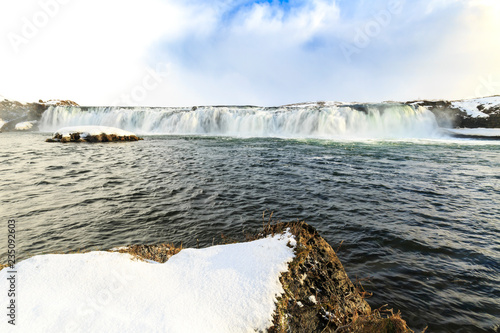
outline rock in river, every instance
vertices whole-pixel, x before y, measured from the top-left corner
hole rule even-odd
[[[69,142],[104,142],[127,141],[137,141],[142,139],[135,134],[121,129],[111,127],[99,126],[77,126],[73,127],[68,127],[62,128],[55,132],[52,138],[46,140],[46,142],[60,142],[64,143]]]

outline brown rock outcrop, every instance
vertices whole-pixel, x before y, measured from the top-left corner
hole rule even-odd
[[[74,142],[87,142],[91,143],[104,142],[132,141],[144,140],[143,139],[134,135],[130,135],[122,136],[114,134],[109,134],[103,133],[95,135],[90,135],[82,136],[81,133],[72,133],[68,136],[63,136],[62,134],[56,133],[53,137],[46,140],[46,142],[59,142],[63,143]]]
[[[292,223],[279,223],[275,225],[266,227],[263,236],[282,232],[288,228],[298,242],[295,249],[296,257],[289,265],[289,270],[280,277],[285,292],[278,300],[274,320],[274,324],[268,332],[412,332],[398,314],[383,317],[378,311],[373,311],[363,297],[366,292],[352,283],[331,246],[321,237],[313,227],[304,222],[294,222]]]
[[[48,100],[44,102],[43,100],[39,100],[40,105],[41,104],[45,104],[53,106],[78,106],[80,105],[75,102],[70,100]]]

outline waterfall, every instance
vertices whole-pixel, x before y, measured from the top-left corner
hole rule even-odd
[[[57,106],[50,107],[43,115],[40,124],[40,130],[50,132],[66,126],[87,125],[98,125],[116,127],[143,135],[165,134],[180,135],[196,135],[254,137],[315,138],[333,139],[338,138],[354,139],[359,138],[424,138],[439,136],[439,129],[433,114],[425,108],[393,103],[395,104],[368,104],[363,106],[361,111],[353,106],[334,105],[328,106],[313,106],[269,108],[255,107],[200,107],[191,109],[181,108],[152,108],[140,107],[132,108],[110,107],[79,107]]]

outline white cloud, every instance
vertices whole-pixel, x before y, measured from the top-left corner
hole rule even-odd
[[[73,0],[64,5],[54,1],[40,1],[3,2],[0,6],[1,55],[0,68],[1,78],[0,89],[6,96],[34,100],[40,98],[70,98],[86,103],[102,103],[113,100],[114,96],[144,75],[148,49],[151,44],[165,34],[176,35],[183,26],[179,9],[155,0],[139,1],[125,1],[113,0],[104,2],[95,0],[79,1]],[[34,16],[45,12],[40,3],[57,3],[59,9],[46,25],[37,27]],[[37,32],[30,38],[24,38],[27,22],[32,23]],[[8,36],[14,34],[23,38],[25,42],[13,46]]]
[[[159,63],[170,64],[169,74],[157,89],[148,92],[143,104],[154,105],[253,104],[271,105],[311,100],[401,100],[419,98],[459,98],[473,96],[477,91],[500,94],[500,85],[490,85],[488,89],[477,89],[486,80],[500,83],[500,69],[496,61],[500,56],[500,6],[494,0],[467,0],[402,1],[401,13],[391,12],[394,0],[370,2],[337,0],[290,1],[289,5],[281,5],[277,2],[252,4],[247,1],[171,1],[149,0],[139,2],[112,0],[106,2],[69,0],[39,33],[15,55],[7,37],[0,40],[0,93],[22,99],[70,98],[84,104],[110,104],[119,96],[141,82],[148,67],[155,68]],[[0,7],[0,31],[4,37],[9,32],[21,31],[24,16],[30,19],[40,8],[39,2],[33,1],[1,2]],[[354,45],[359,52],[353,53],[349,63],[340,47],[341,43]],[[363,33],[368,33],[368,40],[356,45]]]

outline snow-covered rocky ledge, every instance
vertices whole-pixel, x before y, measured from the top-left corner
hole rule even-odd
[[[75,126],[73,127],[65,127],[60,129],[54,133],[53,138],[45,140],[48,142],[103,142],[126,141],[134,141],[143,140],[135,134],[121,129],[111,127],[99,126]]]
[[[37,124],[38,121],[24,121],[26,122],[21,122],[16,124],[15,126],[15,130],[18,131],[27,131],[32,130],[35,124]]]
[[[500,128],[464,128],[460,129],[444,129],[449,135],[460,138],[488,139],[500,140]]]
[[[49,108],[55,106],[65,106],[69,107],[74,106],[78,106],[78,104],[72,101],[64,100],[51,100],[44,103],[41,99],[37,102],[26,102],[10,100],[0,95],[0,132],[21,131],[39,131],[38,124],[37,124],[41,119],[43,113]]]
[[[500,128],[500,96],[492,96],[488,97],[451,101],[442,100],[428,101],[418,101],[406,102],[407,105],[421,106],[426,108],[434,114],[439,125],[444,128]]]
[[[377,311],[372,311],[354,284],[350,281],[332,248],[317,233],[315,229],[303,222],[269,225],[254,241],[214,246],[203,249],[179,249],[169,245],[135,245],[107,251],[59,255],[39,255],[18,263],[16,269],[19,280],[16,287],[19,292],[17,298],[19,316],[15,328],[4,320],[0,322],[0,331],[9,332],[240,332],[380,332],[389,327],[395,332],[411,332],[399,315],[384,317]],[[0,284],[7,288],[9,267],[0,271]],[[7,293],[0,293],[0,304],[8,304]]]

